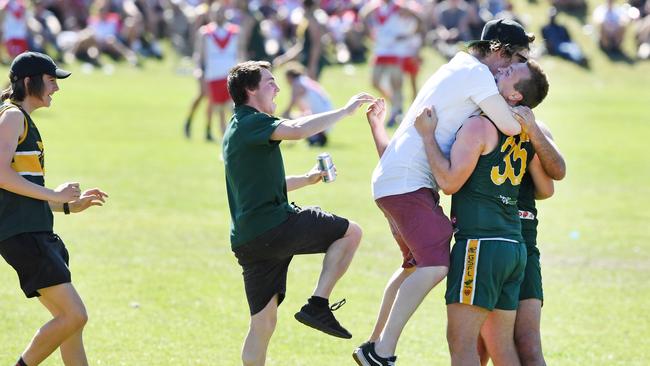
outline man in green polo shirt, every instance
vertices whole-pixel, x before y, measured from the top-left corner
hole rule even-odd
[[[223,146],[227,191],[231,215],[231,247],[243,270],[245,289],[251,316],[250,328],[242,350],[243,365],[264,365],[267,348],[276,324],[277,308],[285,297],[287,271],[293,255],[325,253],[322,270],[314,294],[295,316],[302,323],[336,337],[351,338],[351,334],[337,322],[332,312],[342,305],[343,301],[330,307],[328,299],[338,279],[345,273],[360,242],[362,229],[355,223],[324,211],[317,207],[302,208],[288,203],[287,192],[317,183],[321,178],[321,173],[316,168],[301,176],[286,176],[279,144],[283,140],[299,140],[323,131],[354,111],[363,104],[374,100],[372,96],[364,93],[353,96],[344,107],[328,112],[304,117],[294,120],[282,120],[272,115],[277,107],[273,100],[280,90],[271,72],[269,62],[249,61],[236,65],[228,74],[228,90],[235,104],[235,112],[224,135]]]

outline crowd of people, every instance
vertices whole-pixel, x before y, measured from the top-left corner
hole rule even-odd
[[[162,58],[164,54],[161,42],[168,39],[177,55],[194,58],[198,88],[186,116],[184,129],[186,136],[190,137],[195,113],[202,99],[207,99],[205,139],[215,141],[212,125],[213,112],[219,112],[220,132],[224,132],[229,109],[225,78],[230,67],[243,60],[266,60],[277,66],[296,61],[304,66],[305,75],[317,83],[324,67],[330,64],[373,62],[372,85],[390,104],[388,126],[394,126],[403,116],[403,83],[407,83],[412,95],[416,96],[421,47],[431,47],[450,60],[468,41],[480,38],[483,26],[495,17],[523,22],[510,0],[372,0],[175,0],[0,0],[0,34],[4,44],[0,53],[0,60],[7,62],[24,51],[31,50],[48,54],[59,62],[69,62],[75,59],[97,66],[102,64],[102,54],[114,60],[123,60],[135,66],[142,65],[142,57]],[[626,3],[607,0],[593,11],[593,26],[597,31],[599,47],[610,56],[622,55],[621,47],[627,28],[634,28],[638,59],[650,59],[650,7],[645,0],[630,0]],[[553,0],[548,22],[541,30],[543,50],[550,55],[558,56],[589,68],[589,59],[557,14],[564,12],[570,14],[585,13],[588,7],[584,0]]]
[[[71,75],[43,53],[24,52],[29,49],[54,52],[55,59],[66,61],[70,55],[98,65],[100,52],[139,66],[141,57],[164,57],[158,42],[168,36],[177,52],[194,57],[199,88],[185,123],[185,134],[191,136],[192,118],[202,98],[208,98],[206,139],[212,140],[212,113],[219,111],[226,185],[231,216],[230,247],[242,268],[245,293],[249,305],[250,327],[241,352],[243,365],[262,365],[277,322],[277,311],[286,294],[287,275],[292,257],[301,254],[324,254],[323,266],[312,295],[294,316],[301,323],[341,339],[353,337],[332,315],[346,300],[330,305],[329,297],[351,263],[363,236],[359,224],[316,207],[301,207],[288,200],[287,193],[319,182],[325,172],[315,167],[302,175],[286,176],[279,142],[304,139],[323,147],[329,129],[364,105],[379,160],[371,178],[373,199],[385,217],[401,254],[401,265],[387,281],[372,334],[352,352],[353,359],[361,366],[395,366],[397,345],[406,324],[430,290],[446,278],[447,337],[452,365],[486,364],[489,358],[501,365],[544,365],[539,326],[543,299],[539,250],[536,244],[538,215],[534,201],[552,196],[554,182],[563,178],[567,169],[546,125],[536,120],[531,109],[542,103],[550,88],[545,73],[529,54],[535,36],[513,19],[513,7],[504,0],[470,4],[464,0],[400,3],[388,0],[365,3],[326,1],[237,1],[194,4],[180,1],[38,1],[31,7],[17,0],[3,2],[3,37],[11,63],[9,87],[3,91],[0,112],[0,195],[0,254],[15,269],[26,297],[37,297],[54,317],[38,331],[15,365],[37,365],[60,347],[65,364],[87,365],[81,334],[87,318],[82,300],[72,286],[65,243],[53,232],[52,210],[73,214],[102,204],[108,195],[99,189],[81,191],[77,182],[65,183],[53,190],[44,187],[43,143],[31,115],[34,110],[49,107],[52,95],[59,90],[58,81]],[[336,109],[318,80],[327,63],[361,61],[372,58],[372,83],[379,97],[363,92],[351,97],[345,105]],[[542,31],[548,52],[587,66],[586,57],[557,22],[555,7]],[[594,13],[601,20],[600,45],[605,52],[620,52],[622,14],[610,1]],[[419,68],[419,49],[429,43],[450,59],[419,88],[414,82]],[[274,99],[280,91],[272,69],[283,64],[292,97],[279,118]],[[402,92],[404,74],[413,76],[414,101],[405,104]],[[450,218],[440,208],[439,191],[452,196]],[[233,117],[226,123],[226,111],[234,103]],[[390,139],[385,127],[399,126]],[[625,17],[646,18],[628,10]],[[372,44],[372,57],[366,56],[366,44]],[[454,48],[459,42],[468,42],[465,50]],[[48,254],[34,257],[34,250]]]

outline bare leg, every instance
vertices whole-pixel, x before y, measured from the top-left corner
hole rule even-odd
[[[207,112],[206,118],[207,116],[206,127],[206,139],[209,141],[213,141],[212,132],[212,123],[213,113],[215,105],[210,101],[209,100],[206,110],[207,109],[206,114]]]
[[[382,84],[382,80],[385,73],[385,68],[382,66],[375,66],[373,69],[372,80],[372,84],[375,89],[379,91],[383,98],[388,101],[392,101],[392,94],[393,94],[391,90],[385,88]]]
[[[546,366],[542,350],[540,330],[541,314],[542,301],[538,299],[528,299],[520,301],[516,316],[514,336],[515,342],[520,360],[524,366]]]
[[[88,319],[84,304],[71,283],[66,283],[39,290],[41,302],[51,311],[55,310],[54,318],[48,322],[39,329],[22,355],[23,360],[30,366],[39,364],[66,341],[71,340],[62,350],[70,359],[71,363],[66,362],[66,366],[73,365],[87,365],[83,348],[73,336],[82,330]],[[81,360],[82,363],[74,363],[75,360]]]
[[[226,104],[222,104],[218,106],[219,111],[219,118],[221,135],[223,136],[225,134],[226,126]]]
[[[448,267],[442,266],[433,266],[431,267],[419,267],[410,275],[405,279],[399,288],[397,295],[389,316],[388,320],[379,340],[375,345],[375,350],[380,357],[389,357],[394,355],[398,340],[407,322],[431,289],[447,275]]]
[[[60,345],[60,351],[63,362],[67,366],[88,366],[88,363],[83,343],[82,335],[83,333],[83,327],[73,334]],[[43,305],[47,308],[54,317],[58,316],[62,311],[56,304],[40,296],[39,299]]]
[[[277,315],[278,297],[277,293],[261,311],[251,316],[250,327],[243,346],[242,353],[242,362],[244,366],[262,366],[265,364],[266,354],[271,337],[275,329],[277,322]]]
[[[374,329],[368,341],[376,342],[383,331],[396,298],[399,288],[407,277],[415,270],[415,266],[410,268],[399,268],[392,276],[388,282],[384,292],[378,315]]]
[[[447,305],[447,315],[448,319],[447,338],[451,356],[451,366],[475,366],[479,364],[479,358],[477,350],[477,342],[482,324],[487,318],[489,311],[483,308],[465,304],[456,303]]]
[[[493,363],[496,366],[516,366],[521,364],[515,347],[514,338],[514,327],[516,315],[516,310],[499,310],[495,309],[490,313],[481,329],[481,334]]]
[[[323,262],[323,266],[316,288],[313,295],[318,297],[329,298],[335,284],[346,271],[359,245],[362,235],[362,231],[358,224],[350,221],[349,227],[343,237],[335,241],[329,248],[325,255]]]
[[[479,337],[477,347],[478,352],[481,366],[487,366],[488,363],[490,359],[485,342],[482,335],[479,335]]]

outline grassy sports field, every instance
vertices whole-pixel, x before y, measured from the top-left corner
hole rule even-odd
[[[229,217],[219,145],[203,142],[203,117],[198,113],[191,141],[182,137],[182,123],[197,83],[190,77],[175,73],[175,62],[170,59],[162,63],[148,62],[142,70],[119,66],[111,76],[99,70],[85,74],[78,65],[72,65],[73,77],[61,82],[61,91],[54,96],[53,108],[34,113],[46,146],[47,185],[53,187],[65,181],[80,181],[85,188],[99,186],[111,195],[105,207],[70,216],[57,215],[55,227],[69,248],[74,282],[85,301],[91,319],[84,331],[89,360],[92,365],[238,365],[240,345],[247,329],[248,315],[239,266],[231,253],[228,239]],[[593,68],[590,72],[556,58],[543,58],[541,62],[551,81],[550,96],[534,113],[550,126],[568,162],[567,178],[556,185],[555,197],[540,204],[540,243],[546,300],[542,320],[542,338],[549,365],[646,365],[650,363],[650,286],[649,282],[650,160],[647,156],[650,125],[647,109],[650,98],[650,63],[611,62],[589,45]],[[295,257],[290,270],[287,299],[279,311],[279,323],[268,353],[268,365],[351,365],[351,351],[370,334],[385,282],[401,260],[386,223],[370,196],[370,175],[378,159],[362,111],[335,126],[328,148],[340,174],[335,184],[321,184],[290,193],[290,200],[302,205],[316,204],[361,223],[365,236],[352,266],[333,293],[332,300],[346,298],[348,303],[335,315],[354,334],[352,341],[336,339],[302,326],[292,318],[313,289],[320,268],[321,256]],[[37,300],[25,301],[12,268],[2,262],[0,266],[0,365],[13,363],[38,327],[49,317]],[[406,328],[398,349],[400,365],[443,365],[448,363],[443,283],[432,292]],[[367,66],[350,68],[330,67],[321,80],[339,107],[354,93],[370,89]],[[302,174],[310,168],[321,149],[310,149],[302,142],[282,144],[287,174]],[[426,51],[420,83],[444,61]],[[583,45],[592,44],[575,19],[564,17]],[[536,31],[544,19],[541,5],[527,7],[539,16],[531,21]],[[283,109],[289,94],[282,77],[278,74],[284,88],[276,102]],[[43,365],[62,364],[57,354]]]

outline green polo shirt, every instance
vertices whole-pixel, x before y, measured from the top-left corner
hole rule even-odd
[[[282,121],[277,118],[246,105],[236,106],[223,139],[223,154],[225,165],[225,178],[231,216],[231,229],[230,236],[232,249],[242,245],[285,221],[289,213],[295,211],[288,203],[286,181],[282,155],[279,147],[280,141],[271,141],[270,137],[275,129]]]

